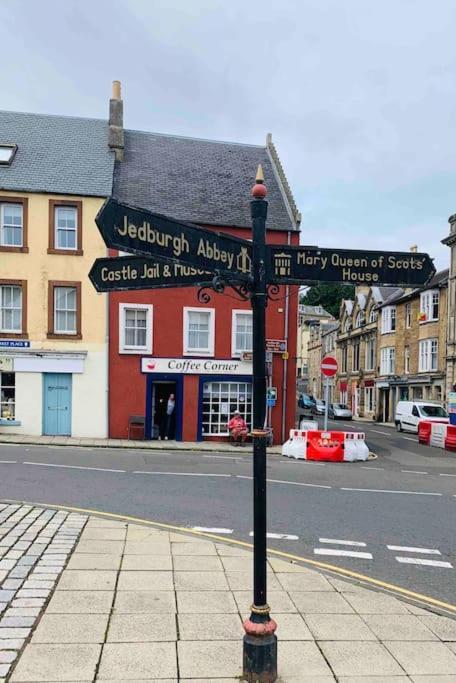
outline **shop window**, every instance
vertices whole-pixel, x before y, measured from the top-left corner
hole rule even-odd
[[[396,329],[396,306],[387,306],[382,309],[381,328],[381,333],[384,334],[394,332]]]
[[[184,307],[184,355],[199,355],[214,356],[214,335],[215,309],[208,309],[192,308]]]
[[[27,199],[17,198],[8,198],[0,197],[0,251],[6,251],[27,252],[27,209],[28,203]]]
[[[395,347],[386,347],[381,349],[381,370],[380,368],[381,375],[387,375],[394,374],[395,370]]]
[[[365,391],[364,404],[365,402],[365,411],[372,413],[375,411],[375,391],[374,387],[366,387],[364,391]]]
[[[15,419],[15,374],[7,372],[0,372],[0,417],[3,419]]]
[[[419,372],[426,372],[438,370],[438,339],[428,339],[426,340],[421,340],[419,344]]]
[[[81,283],[77,282],[59,282],[51,281],[49,284],[48,307],[48,337],[51,338],[55,337],[60,338],[66,337],[81,338]]]
[[[82,202],[49,200],[49,244],[48,253],[82,255]]]
[[[440,294],[438,290],[430,290],[420,294],[420,312],[419,319],[420,323],[432,321],[437,321],[439,318],[439,304]]]
[[[119,304],[119,353],[152,353],[153,305],[131,304]]]
[[[202,413],[202,430],[203,436],[229,436],[227,424],[237,409],[246,422],[249,430],[251,426],[252,410],[252,384],[249,382],[206,382],[203,386]]]
[[[252,351],[252,341],[253,337],[252,324],[252,312],[247,311],[232,310],[232,357],[240,356],[242,352]]]
[[[0,337],[11,336],[25,338],[27,337],[26,329],[27,315],[26,301],[27,285],[26,281],[10,280],[0,280]]]

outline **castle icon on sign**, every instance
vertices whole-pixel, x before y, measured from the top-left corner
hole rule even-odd
[[[278,253],[274,255],[274,269],[275,275],[280,276],[291,276],[291,255],[286,253]]]
[[[241,247],[241,251],[237,256],[236,267],[237,265],[237,270],[243,273],[251,273],[251,259],[247,251],[247,247]]]

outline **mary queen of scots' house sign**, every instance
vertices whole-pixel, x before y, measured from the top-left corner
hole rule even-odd
[[[252,363],[247,361],[235,360],[200,359],[196,358],[149,358],[143,357],[141,364],[141,369],[143,373],[162,373],[185,374],[198,374],[223,375],[227,374],[238,375],[252,375]]]

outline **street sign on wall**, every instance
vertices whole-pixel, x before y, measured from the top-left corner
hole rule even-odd
[[[285,340],[270,339],[266,339],[266,351],[269,351],[273,353],[285,353],[287,350],[287,341]]]
[[[388,252],[357,250],[333,249],[311,247],[269,246],[269,281],[278,284],[302,284],[316,282],[336,282],[356,284],[416,286],[426,284],[434,274],[435,270],[431,258],[426,253],[402,252]]]
[[[251,267],[252,247],[249,241],[222,233],[201,228],[192,224],[176,220],[119,202],[109,197],[106,201],[95,219],[102,236],[107,246],[141,256],[162,259],[189,265],[200,270],[208,270],[213,273],[223,273],[239,280],[247,280],[250,275]]]
[[[149,258],[134,256],[129,257],[100,258],[95,261],[89,273],[89,277],[98,292],[177,287],[202,286],[211,286],[214,274],[183,264],[160,260],[155,261]]]
[[[327,377],[332,377],[337,373],[338,365],[336,358],[330,356],[326,356],[328,357],[323,358],[321,362],[320,368],[323,375]]]

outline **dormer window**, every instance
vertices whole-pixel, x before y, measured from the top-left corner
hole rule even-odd
[[[12,162],[14,157],[17,150],[17,145],[13,144],[0,144],[0,165],[10,165]]]

